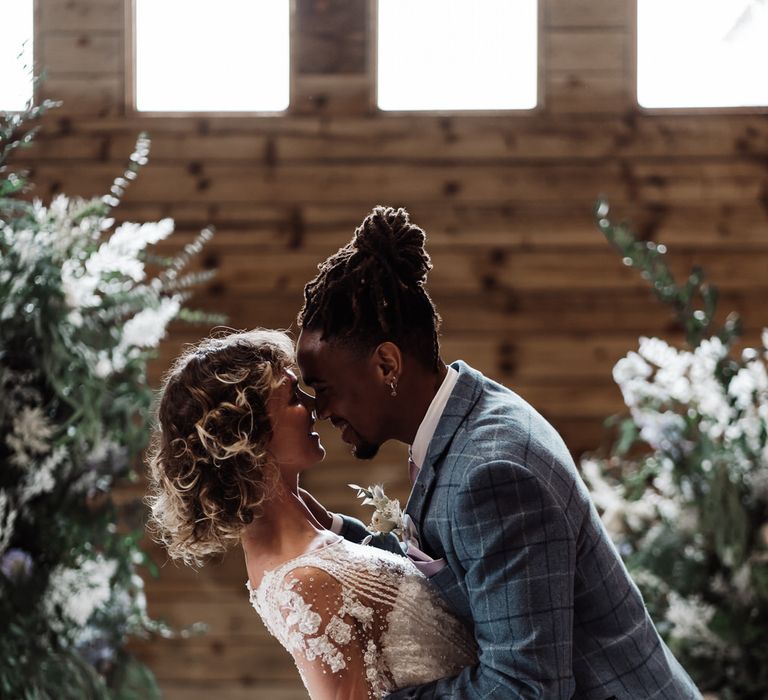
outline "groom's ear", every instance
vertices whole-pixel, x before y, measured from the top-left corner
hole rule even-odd
[[[402,354],[398,346],[390,341],[386,341],[378,345],[374,351],[372,358],[376,371],[386,381],[399,378],[402,372]]]

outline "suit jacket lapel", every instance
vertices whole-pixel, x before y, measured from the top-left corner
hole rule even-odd
[[[405,510],[413,520],[420,534],[423,532],[424,507],[434,487],[438,468],[458,429],[474,406],[480,394],[482,376],[461,360],[450,365],[459,372],[459,377],[439,421],[429,445],[425,460],[411,491]]]

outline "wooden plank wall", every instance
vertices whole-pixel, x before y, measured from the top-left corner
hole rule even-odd
[[[196,298],[199,307],[228,314],[233,327],[290,327],[299,306],[303,284],[313,275],[316,264],[349,238],[355,226],[374,204],[404,205],[427,231],[434,264],[429,286],[444,318],[444,358],[460,357],[522,393],[559,428],[576,455],[600,443],[602,419],[623,407],[611,377],[611,366],[646,333],[679,340],[681,334],[635,273],[624,268],[593,226],[591,210],[597,195],[607,195],[617,217],[630,219],[644,236],[667,243],[675,270],[702,263],[723,292],[722,309],[741,312],[751,342],[767,319],[768,263],[768,124],[765,113],[642,113],[633,100],[633,0],[542,0],[542,107],[535,112],[490,115],[380,114],[371,105],[370,41],[372,5],[362,0],[295,0],[292,104],[286,115],[269,117],[152,117],[135,115],[126,101],[125,0],[38,0],[37,55],[48,74],[43,93],[65,103],[48,117],[37,146],[25,155],[42,198],[59,191],[90,196],[103,193],[125,162],[137,134],[146,129],[154,140],[151,159],[118,212],[123,219],[144,221],[172,215],[179,230],[169,249],[190,239],[203,225],[214,224],[219,231],[198,264],[221,272]],[[136,647],[159,676],[167,698],[303,698],[289,659],[268,636],[247,602],[240,554],[236,553],[196,574],[167,564],[159,581],[147,582],[151,612],[178,624],[207,620],[209,635],[185,641],[154,641]],[[374,465],[357,465],[325,429],[328,459],[307,481],[328,506],[356,513],[346,483],[384,481],[391,492],[406,497],[403,449],[391,446]],[[175,326],[151,374],[153,383],[182,343],[199,337],[204,330]]]

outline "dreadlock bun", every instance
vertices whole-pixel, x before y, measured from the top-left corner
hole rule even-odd
[[[429,369],[440,366],[438,336],[440,318],[424,285],[432,265],[425,248],[426,236],[423,230],[411,222],[406,209],[377,206],[364,219],[350,242],[318,266],[319,274],[304,287],[305,303],[298,315],[298,326],[308,330],[320,330],[322,339],[337,339],[362,351],[370,351],[383,341],[392,341]]]
[[[432,267],[431,260],[425,248],[426,238],[425,232],[419,227],[411,223],[408,212],[402,208],[395,209],[391,207],[376,206],[356,230],[352,243],[360,256],[368,255],[384,266],[386,270],[405,284],[423,286]]]

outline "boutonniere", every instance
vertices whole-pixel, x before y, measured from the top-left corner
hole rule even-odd
[[[366,488],[353,484],[348,484],[349,487],[357,491],[357,496],[363,499],[362,504],[374,506],[374,510],[368,529],[375,535],[392,533],[401,539],[404,532],[404,517],[399,500],[389,498],[385,493],[381,485],[370,486]],[[370,535],[361,544],[366,544],[371,540]]]

